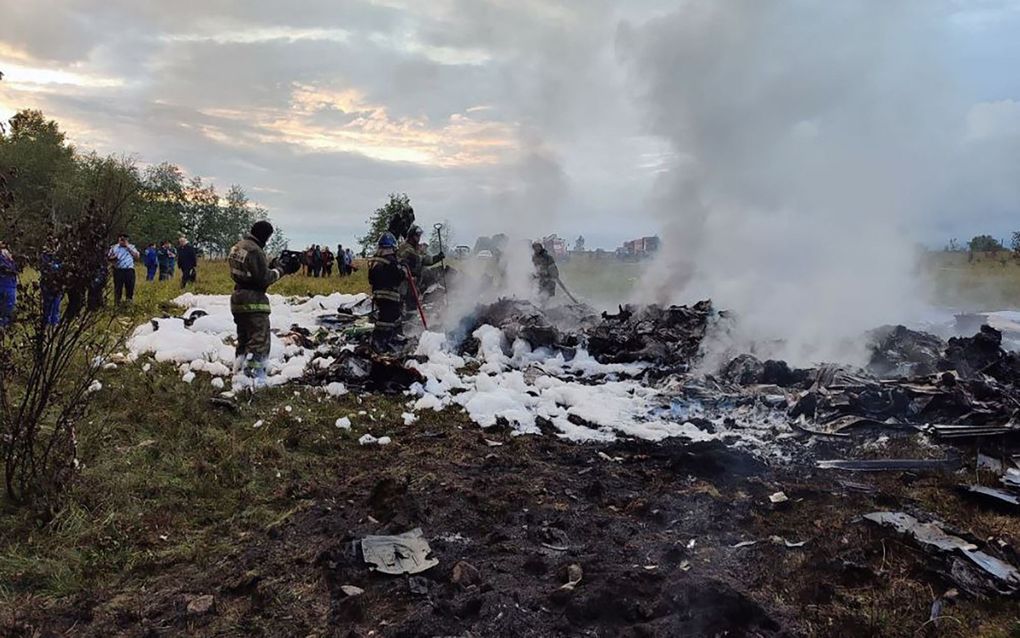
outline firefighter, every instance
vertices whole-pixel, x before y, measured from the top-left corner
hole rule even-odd
[[[372,291],[375,312],[372,348],[381,353],[390,350],[395,336],[401,334],[402,305],[401,290],[406,280],[403,264],[398,261],[397,252],[397,240],[392,233],[386,232],[379,239],[375,255],[370,258],[368,276]]]
[[[536,271],[533,275],[537,282],[540,298],[543,302],[556,295],[556,285],[559,279],[559,271],[554,259],[540,242],[536,242],[531,245],[533,250],[532,261]]]
[[[397,252],[397,259],[409,269],[419,294],[423,294],[427,287],[424,280],[425,268],[440,263],[444,258],[444,254],[441,252],[434,256],[427,255],[420,243],[423,232],[419,226],[413,224],[408,231],[407,238],[400,246]],[[409,312],[415,312],[417,304],[408,285],[405,281],[402,291],[405,303],[405,309]]]
[[[255,387],[264,386],[266,381],[266,366],[270,350],[270,306],[267,289],[284,275],[293,273],[299,265],[288,263],[286,267],[275,260],[270,264],[264,249],[274,229],[270,223],[263,220],[255,223],[248,234],[232,247],[228,261],[235,286],[231,299],[231,310],[237,330],[235,373],[242,372],[252,380]]]

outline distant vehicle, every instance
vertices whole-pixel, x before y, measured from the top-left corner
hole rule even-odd
[[[462,259],[470,255],[471,249],[468,245],[459,245],[454,248],[454,256],[459,259]]]
[[[488,250],[482,250],[477,253],[476,257],[480,259],[493,259],[493,253]]]

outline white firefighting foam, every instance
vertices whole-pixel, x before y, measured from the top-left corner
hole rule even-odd
[[[516,434],[541,434],[543,422],[563,438],[574,441],[611,441],[623,436],[656,441],[675,436],[700,442],[725,436],[743,438],[740,432],[727,429],[719,418],[713,434],[691,424],[684,414],[670,409],[668,394],[644,384],[637,378],[649,364],[601,364],[580,348],[569,361],[562,354],[545,349],[535,350],[522,340],[509,344],[501,330],[485,324],[472,334],[480,343],[476,358],[456,354],[443,333],[423,332],[415,352],[424,360],[409,362],[425,376],[425,384],[416,384],[409,390],[414,409],[402,417],[412,423],[413,413],[425,410],[461,409],[483,429],[504,423]],[[232,376],[234,325],[229,311],[229,296],[183,294],[175,300],[176,304],[187,309],[186,317],[201,311],[205,312],[188,326],[182,318],[163,318],[137,327],[128,343],[130,359],[150,356],[157,361],[177,364],[183,380],[192,381],[201,373],[220,380]],[[333,295],[296,300],[270,295],[273,329],[285,335],[293,326],[316,330],[320,316],[335,314],[337,308],[363,301],[367,295]],[[309,349],[273,334],[268,370],[268,386],[278,386],[301,378],[307,366],[327,365],[331,358],[325,348]],[[347,392],[341,383],[324,390],[337,397]],[[242,377],[231,379],[235,390],[246,383]],[[762,443],[755,435],[745,441],[754,447]]]

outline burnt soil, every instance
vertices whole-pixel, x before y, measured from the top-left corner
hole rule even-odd
[[[327,475],[284,477],[281,491],[294,500],[294,510],[274,525],[238,536],[233,553],[212,564],[174,564],[147,576],[131,575],[65,600],[25,605],[3,629],[9,636],[667,636],[926,635],[932,601],[953,586],[907,541],[857,521],[860,513],[919,506],[947,518],[981,538],[1004,537],[1010,518],[989,515],[956,498],[951,475],[845,475],[804,467],[778,469],[721,443],[627,442],[599,446],[565,443],[552,436],[512,437],[506,432],[445,423],[439,414],[428,422],[395,428],[394,443],[386,447],[346,446]],[[367,534],[400,533],[417,527],[421,527],[440,565],[415,577],[370,573],[350,544]],[[938,635],[984,635],[989,627],[1016,628],[1016,601],[960,598],[946,607]],[[460,560],[477,569],[477,578],[455,583],[451,574]],[[583,580],[571,590],[563,588],[569,565],[580,565]],[[205,594],[214,597],[209,611],[187,610],[190,602]],[[791,501],[774,506],[767,497],[782,489]],[[342,586],[362,587],[364,594],[348,597]],[[793,549],[771,537],[808,544]],[[734,549],[737,543],[754,540],[759,543]]]

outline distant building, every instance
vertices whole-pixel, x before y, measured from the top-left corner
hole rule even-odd
[[[660,240],[658,236],[649,236],[625,242],[621,247],[617,249],[617,254],[622,257],[637,259],[653,256],[659,250],[660,244]]]

